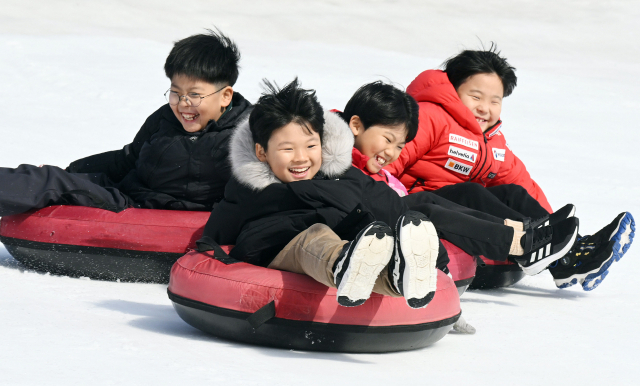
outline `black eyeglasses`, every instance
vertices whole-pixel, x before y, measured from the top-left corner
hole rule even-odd
[[[203,96],[197,93],[188,93],[184,95],[179,95],[176,91],[167,90],[164,95],[169,104],[173,106],[178,105],[183,97],[187,104],[193,107],[198,107],[201,103],[202,99],[206,98],[219,92],[228,86],[224,86],[216,91],[210,94]]]

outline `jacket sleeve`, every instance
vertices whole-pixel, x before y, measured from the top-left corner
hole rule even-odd
[[[516,184],[521,186],[526,189],[528,193],[540,203],[549,213],[554,213],[544,193],[537,183],[532,179],[523,162],[514,154],[509,149],[510,157],[507,157],[506,161],[494,178],[488,181],[487,186],[493,186],[507,184]]]
[[[162,108],[149,116],[135,137],[132,143],[128,144],[121,149],[98,154],[79,159],[71,163],[65,170],[72,173],[103,173],[109,177],[112,181],[117,182],[121,181],[135,166],[142,146],[158,129],[162,113]]]
[[[427,153],[430,151],[434,144],[435,130],[436,125],[434,124],[432,115],[427,113],[425,109],[421,108],[419,115],[419,126],[417,134],[413,140],[406,144],[397,160],[384,168],[394,176],[400,178],[406,169],[411,167]]]

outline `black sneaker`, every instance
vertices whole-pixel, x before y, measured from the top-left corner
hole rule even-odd
[[[370,224],[358,233],[354,240],[345,245],[341,254],[333,265],[334,281],[337,287],[337,300],[340,305],[350,307],[361,305],[369,298],[376,280],[380,273],[388,264],[394,249],[394,241],[392,229],[383,222],[377,221]]]
[[[622,212],[612,222],[594,235],[583,237],[577,241],[568,255],[560,259],[557,263],[549,267],[558,288],[566,288],[575,284],[581,284],[584,290],[589,291],[595,289],[605,278],[608,274],[608,270],[612,263],[620,260],[629,248],[635,235],[635,223],[633,217],[630,213]]]
[[[409,211],[398,219],[395,230],[396,238],[396,245],[394,257],[389,265],[389,273],[392,284],[398,292],[404,296],[409,306],[413,308],[425,308],[435,296],[437,280],[437,272],[436,265],[439,253],[440,242],[436,231],[432,223],[424,214],[413,211]]]
[[[527,275],[534,275],[539,273],[552,263],[567,254],[575,242],[578,232],[579,220],[574,217],[570,217],[552,226],[545,226],[535,229],[528,229],[521,240],[521,244],[525,252],[524,256],[519,256],[513,257]]]
[[[574,216],[576,208],[573,204],[568,204],[551,214],[542,217],[537,219],[526,219],[523,221],[524,227],[524,232],[528,229],[536,229],[545,226],[553,226],[566,219]]]

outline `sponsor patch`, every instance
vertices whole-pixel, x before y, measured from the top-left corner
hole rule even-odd
[[[488,179],[493,179],[496,175],[496,173],[490,172],[487,176]]]
[[[475,163],[476,162],[477,154],[473,152],[459,148],[454,146],[450,146],[449,148],[448,155],[454,157],[462,159],[471,162]]]
[[[465,137],[450,133],[449,136],[449,142],[459,144],[477,150],[479,149],[478,141],[472,140]]]
[[[466,165],[455,160],[450,158],[445,164],[445,168],[464,175],[469,175],[472,169],[472,166],[468,165]]]
[[[495,160],[499,161],[504,162],[506,153],[505,149],[501,149],[493,148],[493,155]]]

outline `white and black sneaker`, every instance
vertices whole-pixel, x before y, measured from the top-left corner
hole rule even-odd
[[[382,270],[388,265],[394,250],[394,241],[392,229],[383,222],[377,221],[370,224],[360,231],[354,240],[345,245],[341,254],[335,262],[333,270],[335,283],[337,287],[337,300],[340,305],[348,307],[360,306],[369,298],[376,280]]]
[[[528,229],[521,240],[521,244],[525,252],[524,256],[519,256],[513,257],[527,275],[535,275],[539,273],[552,263],[561,258],[569,252],[577,237],[579,223],[578,219],[574,217],[570,217],[552,226],[545,226],[534,229]]]
[[[389,265],[389,272],[391,281],[397,292],[404,296],[409,306],[413,308],[421,308],[426,307],[435,295],[437,280],[437,271],[436,264],[438,257],[440,243],[437,233],[432,223],[424,214],[413,211],[407,211],[397,222],[395,231],[396,237],[396,245],[394,257]]]
[[[549,215],[544,216],[537,219],[525,219],[523,222],[525,232],[528,229],[535,229],[540,228],[544,226],[552,226],[557,224],[562,221],[575,215],[576,207],[572,204],[568,204],[553,213]]]

